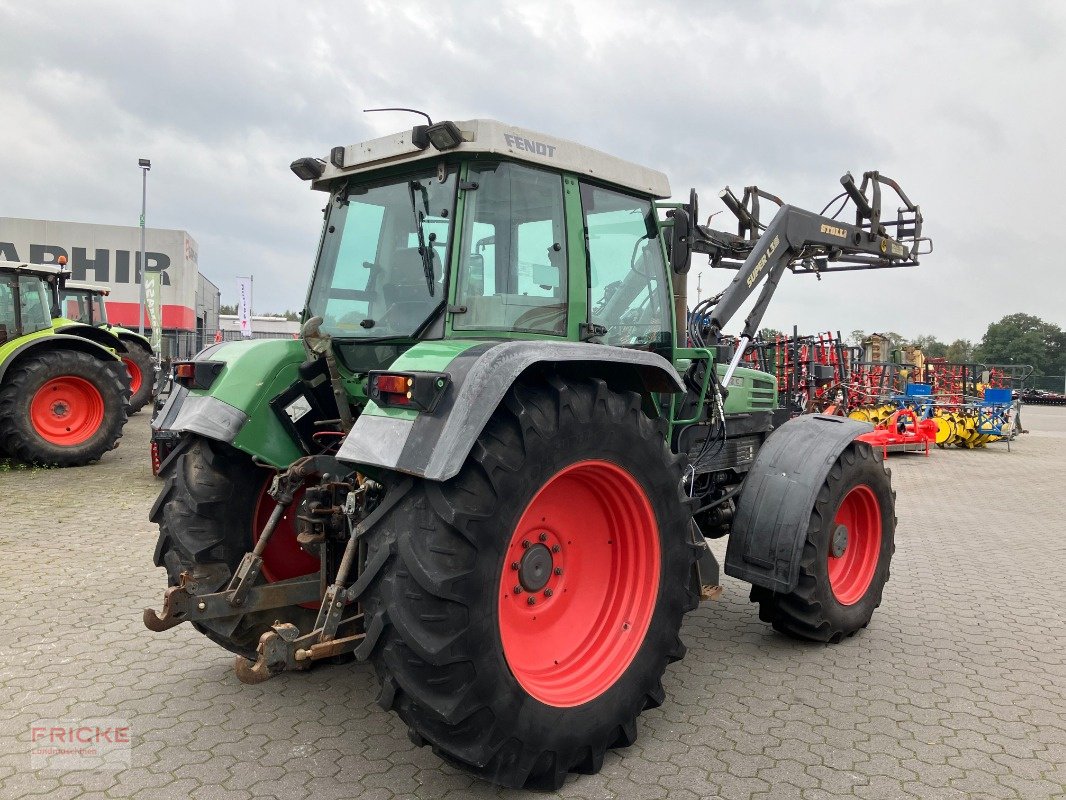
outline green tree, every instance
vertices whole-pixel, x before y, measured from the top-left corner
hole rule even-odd
[[[765,327],[759,330],[758,335],[764,342],[774,342],[778,337],[783,335],[782,332],[774,328],[769,327]]]
[[[847,340],[852,346],[861,346],[866,336],[866,331],[859,329],[855,329],[850,334]]]
[[[232,305],[220,304],[219,309],[219,313],[222,315],[237,315],[237,310],[236,305]]]
[[[1063,366],[1064,354],[1064,333],[1058,326],[1029,314],[1018,313],[1005,316],[999,321],[990,324],[977,351],[977,357],[985,364],[1031,364],[1038,375],[1059,373]]]
[[[947,362],[954,363],[970,363],[973,359],[973,345],[969,340],[957,339],[950,344],[946,346],[943,356]]]
[[[926,358],[937,358],[944,357],[948,347],[945,343],[941,342],[934,335],[926,334],[914,338],[912,343],[921,349]]]

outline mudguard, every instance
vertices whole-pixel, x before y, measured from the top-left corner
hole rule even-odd
[[[588,375],[605,375],[610,371],[622,370],[636,381],[634,388],[647,392],[680,393],[685,388],[670,362],[657,354],[591,343],[528,341],[504,341],[479,344],[457,355],[447,366],[450,385],[445,396],[433,412],[422,413],[413,418],[364,412],[358,419],[336,455],[340,460],[398,471],[436,481],[446,480],[457,474],[483,428],[516,379],[527,369],[535,364],[584,363]]]
[[[779,593],[789,593],[796,587],[799,575],[799,562],[812,509],[818,492],[838,456],[859,435],[872,430],[872,425],[843,417],[816,414],[801,416],[787,422],[771,435],[760,449],[743,485],[728,543],[724,569],[726,574]]]
[[[81,323],[72,322],[64,324],[61,320],[54,320],[54,329],[57,334],[75,336],[86,339],[104,347],[112,349],[119,353],[126,353],[126,346],[116,334],[104,329]]]
[[[112,361],[120,365],[120,361],[112,350],[86,338],[64,334],[54,333],[49,329],[17,339],[19,344],[9,351],[5,350],[0,358],[0,382],[11,366],[24,356],[56,349],[69,349],[87,353],[105,361]]]

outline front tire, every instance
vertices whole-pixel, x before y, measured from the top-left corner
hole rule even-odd
[[[830,470],[818,493],[811,513],[801,556],[799,582],[791,593],[781,594],[759,587],[752,587],[751,600],[760,604],[760,618],[785,635],[813,641],[836,643],[867,626],[881,601],[883,589],[889,578],[891,558],[894,552],[895,498],[888,471],[879,452],[865,442],[855,441],[842,452]]]
[[[656,424],[642,412],[639,394],[612,391],[602,381],[565,382],[553,375],[540,382],[517,383],[478,439],[459,474],[445,483],[419,482],[367,536],[367,563],[385,548],[390,559],[362,597],[368,634],[359,656],[372,658],[382,685],[381,705],[398,712],[417,744],[429,744],[445,759],[486,779],[514,788],[557,789],[568,772],[597,773],[608,748],[630,745],[636,737],[636,716],[664,700],[661,678],[667,665],[685,654],[678,635],[683,614],[698,604],[689,579],[697,552],[688,535],[689,513],[681,490],[681,460],[671,454]]]
[[[66,467],[83,465],[99,460],[104,453],[116,447],[126,420],[126,388],[119,374],[118,361],[112,365],[86,353],[70,350],[55,350],[28,357],[9,371],[0,392],[0,447],[22,462]]]

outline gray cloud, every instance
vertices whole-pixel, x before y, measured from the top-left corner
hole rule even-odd
[[[1064,206],[1057,193],[1066,173],[1059,137],[1066,115],[1055,99],[1066,70],[1066,9],[1053,2],[703,3],[596,2],[519,4],[398,2],[152,4],[20,2],[0,0],[0,114],[1,214],[133,225],[139,212],[138,155],[151,156],[149,225],[187,229],[200,242],[200,267],[232,299],[233,275],[254,273],[261,310],[300,306],[317,241],[323,196],[309,191],[287,171],[290,160],[408,126],[404,115],[362,115],[361,107],[413,104],[440,118],[492,117],[574,139],[667,172],[678,197],[697,186],[705,213],[715,210],[717,189],[755,183],[816,211],[835,193],[842,172],[877,168],[898,179],[922,208],[937,248],[920,269],[784,280],[766,323],[814,329],[884,329],[975,338],[989,320],[1020,309],[1066,325],[1066,284],[1050,241]],[[729,277],[709,270],[702,279],[705,294]]]

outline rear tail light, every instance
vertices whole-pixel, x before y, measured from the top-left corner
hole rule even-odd
[[[174,362],[173,373],[175,382],[190,389],[209,389],[225,366],[225,362],[217,361],[192,361],[190,362]]]
[[[370,372],[368,382],[368,393],[371,399],[380,406],[406,408],[421,411],[432,411],[443,396],[450,382],[449,375],[442,373],[414,372],[397,373],[393,372]]]

